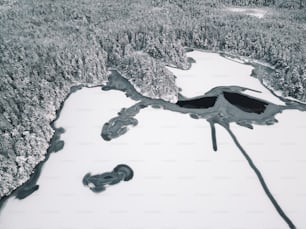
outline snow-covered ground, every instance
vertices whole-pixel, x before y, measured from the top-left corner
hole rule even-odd
[[[217,53],[213,53],[198,51],[194,51],[186,54],[196,60],[191,69],[187,71],[168,67],[168,68],[177,78],[176,83],[182,90],[182,94],[187,97],[191,97],[203,95],[206,92],[217,86],[239,86],[248,88],[259,91],[262,93],[250,91],[243,92],[243,93],[267,100],[276,104],[283,105],[285,104],[276,97],[255,78],[250,76],[253,68],[251,65],[245,65],[233,60],[228,59],[221,56]]]
[[[263,191],[256,177],[226,131],[217,125],[218,152],[213,152],[211,144],[210,128],[206,120],[195,120],[186,115],[169,111],[146,108],[136,116],[140,123],[126,134],[109,142],[105,142],[100,136],[102,125],[114,116],[123,107],[131,106],[135,102],[125,97],[123,93],[116,91],[102,91],[98,88],[80,90],[72,95],[66,102],[60,117],[55,125],[64,127],[67,131],[61,136],[65,143],[64,149],[52,155],[45,165],[39,180],[40,190],[21,201],[10,198],[0,214],[0,229],[36,228],[43,229],[103,229],[126,229],[139,228],[143,229],[230,228],[288,228],[276,211]],[[281,121],[273,126],[256,126],[253,131],[233,124],[233,131],[260,169],[276,199],[296,224],[298,228],[305,228],[306,190],[305,176],[306,172],[306,154],[302,152],[306,147],[306,141],[303,141],[306,125],[306,113],[294,111],[287,111],[277,117]],[[88,171],[93,174],[111,171],[116,165],[123,163],[128,164],[134,171],[134,179],[111,186],[104,192],[97,194],[82,185],[82,178]],[[214,53],[206,56],[207,60],[221,61],[215,73],[204,64],[200,76],[191,73],[195,67],[199,70],[200,65],[194,65],[190,70],[185,72],[188,78],[184,79],[186,90],[191,89],[188,85],[193,84],[197,95],[206,91],[209,81],[196,81],[202,76],[209,74],[225,78],[233,70],[239,75],[250,70],[240,63],[230,70],[226,68],[227,61],[219,59]],[[193,55],[198,64],[202,60]],[[198,86],[199,82],[203,83],[203,90]]]
[[[242,8],[234,7],[232,8],[227,8],[227,10],[230,10],[228,11],[239,13],[248,15],[253,16],[258,18],[262,18],[267,14],[267,10],[265,9],[249,8]]]

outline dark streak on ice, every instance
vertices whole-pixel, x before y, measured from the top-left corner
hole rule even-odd
[[[255,173],[268,198],[269,198],[276,210],[279,214],[281,216],[291,229],[295,229],[296,227],[290,219],[281,208],[269,189],[261,173],[254,163],[250,157],[240,144],[237,139],[236,137],[230,129],[229,126],[225,126],[224,128],[226,129],[232,138],[234,142],[241,152],[245,158],[248,162],[250,166]]]
[[[212,140],[213,150],[216,151],[217,151],[217,144],[216,135],[216,131],[214,122],[210,121],[209,124],[210,122],[211,132]]]

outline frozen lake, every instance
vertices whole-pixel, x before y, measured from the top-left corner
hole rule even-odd
[[[136,103],[118,91],[103,91],[99,88],[84,89],[70,95],[66,102],[60,117],[56,123],[56,127],[64,127],[66,131],[60,138],[65,141],[64,149],[52,155],[45,165],[38,182],[40,189],[24,200],[10,198],[0,214],[0,229],[36,228],[43,229],[124,229],[141,228],[145,229],[228,228],[289,228],[278,214],[260,186],[257,178],[225,129],[217,125],[218,152],[212,150],[210,125],[204,120],[192,119],[187,115],[160,109],[145,108],[136,117],[140,123],[124,135],[109,142],[104,141],[100,136],[102,126],[119,112],[124,107],[129,107]],[[306,228],[306,220],[304,216],[306,211],[306,156],[303,151],[306,147],[306,143],[303,139],[306,127],[306,113],[295,111],[287,111],[277,116],[279,123],[272,126],[255,126],[254,131],[234,124],[233,131],[242,145],[250,155],[262,173],[276,199],[298,228]],[[197,61],[189,71],[173,70],[177,77],[177,82],[185,96],[201,95],[215,86],[238,85],[264,91],[260,95],[269,101],[282,103],[267,90],[265,92],[256,81],[249,81],[250,66],[243,65],[223,58],[216,54],[202,53],[196,51],[188,54]],[[92,192],[82,184],[82,179],[86,173],[96,174],[110,171],[118,164],[128,164],[134,171],[134,178],[130,181],[117,184],[98,194]],[[218,61],[215,71],[210,65],[204,66],[207,61]],[[236,65],[230,70],[224,65],[230,65],[229,61]],[[244,78],[235,81],[235,76]]]

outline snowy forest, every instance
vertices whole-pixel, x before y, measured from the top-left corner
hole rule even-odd
[[[274,67],[275,71],[268,75],[261,76],[273,89],[281,91],[283,94],[306,102],[306,8],[303,0],[207,0],[203,1],[189,0],[117,0],[99,1],[69,0],[64,1],[56,0],[0,0],[0,155],[0,198],[7,195],[27,180],[35,167],[44,157],[54,131],[49,124],[56,118],[56,112],[74,85],[97,86],[106,82],[108,70],[115,68],[122,72],[141,94],[154,98],[160,98],[170,101],[176,101],[178,94],[174,75],[164,67],[171,66],[187,70],[189,64],[186,54],[186,47],[215,51],[221,51],[266,62]],[[269,12],[263,19],[227,11],[229,6],[258,7],[263,8]]]

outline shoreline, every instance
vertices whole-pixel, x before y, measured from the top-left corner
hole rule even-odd
[[[72,94],[84,88],[89,88],[102,87],[103,91],[107,86],[107,82],[106,85],[88,86],[84,84],[76,85],[71,87],[70,91],[64,99],[59,108],[56,112],[56,116],[54,120],[50,123],[51,128],[55,131],[52,137],[49,142],[49,146],[45,155],[45,158],[36,165],[30,177],[27,181],[7,195],[0,199],[0,215],[2,209],[4,206],[7,199],[13,196],[19,199],[23,199],[30,195],[40,187],[36,184],[39,177],[44,164],[49,158],[51,153],[55,152],[55,153],[64,147],[64,142],[60,140],[60,136],[65,130],[60,127],[58,128],[55,127],[55,123],[58,119],[64,106],[65,102],[70,96]],[[236,61],[233,58],[235,58],[242,61],[238,63],[252,65],[255,70],[258,66],[262,66],[271,70],[270,66],[263,65],[260,63],[255,63],[250,60],[245,61],[245,59],[226,52],[201,49],[191,47],[186,47],[185,49],[186,53],[194,51],[198,51],[208,53],[215,53],[223,57],[232,61]],[[136,91],[132,93],[126,93],[126,91],[122,90],[127,96],[136,101],[142,98],[145,98],[145,100],[153,100],[150,98],[142,95]],[[157,101],[149,105],[153,107],[163,107],[166,102],[159,99],[152,99]],[[302,106],[303,104],[295,101],[289,100],[280,96],[273,94],[277,97],[283,101],[288,105],[293,103],[297,103]],[[134,113],[135,117],[139,111],[143,108],[147,106],[148,101],[144,103],[138,104],[138,112]],[[273,90],[266,85],[257,77],[255,77],[264,87],[273,92]],[[194,62],[193,58],[189,58],[189,68],[184,70],[189,70]],[[120,72],[115,69],[110,69],[111,72],[115,71],[130,84],[128,80],[122,76]],[[200,114],[190,114],[191,117],[198,118]],[[189,110],[185,111],[181,113],[189,113]],[[293,105],[293,109],[297,109],[297,107]],[[173,111],[176,109],[175,108],[169,109]],[[179,99],[183,95],[179,94]],[[131,116],[128,117],[130,120]],[[119,90],[114,88],[112,89]],[[116,119],[117,117],[112,118]],[[102,136],[102,130],[101,133]]]
[[[91,86],[87,86],[83,84],[71,86],[69,93],[65,97],[63,101],[61,102],[60,106],[56,111],[55,119],[49,124],[54,131],[53,135],[49,142],[49,146],[45,154],[45,158],[36,165],[28,180],[5,196],[0,199],[0,215],[1,217],[1,212],[4,208],[7,200],[10,198],[14,197],[21,200],[27,197],[32,194],[39,189],[39,185],[37,183],[41,173],[44,165],[48,160],[52,153],[56,153],[61,150],[64,146],[64,141],[60,140],[61,134],[65,133],[65,129],[61,127],[55,127],[55,123],[59,118],[66,101],[72,94],[84,88],[90,88],[101,87],[104,85]]]

